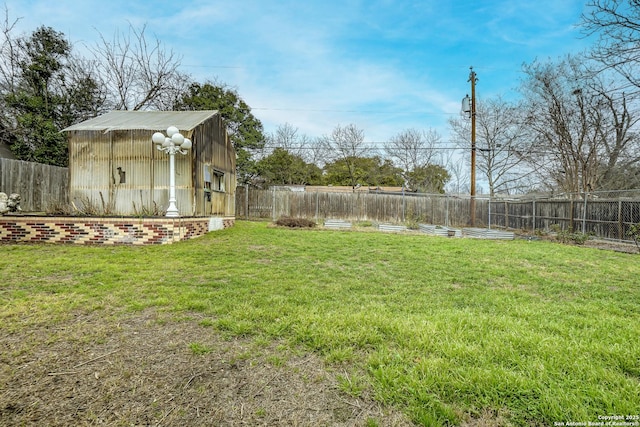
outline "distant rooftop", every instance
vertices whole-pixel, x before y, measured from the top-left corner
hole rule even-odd
[[[305,187],[304,191],[309,192],[330,192],[345,193],[360,192],[364,193],[369,192],[402,192],[404,188],[396,186],[393,187],[389,186],[358,186],[354,187],[350,186],[335,186],[331,185],[327,186],[311,186],[309,185]]]

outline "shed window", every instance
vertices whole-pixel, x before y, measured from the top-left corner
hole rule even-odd
[[[223,192],[225,191],[225,187],[224,183],[225,181],[224,176],[224,172],[214,169],[212,171],[212,190],[214,191],[218,191]]]
[[[225,190],[225,176],[224,172],[219,170],[212,167],[207,167],[204,171],[205,176],[204,178],[205,188],[211,191],[224,192]]]

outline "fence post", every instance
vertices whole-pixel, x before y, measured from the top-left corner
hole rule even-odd
[[[447,195],[445,195],[445,226],[449,227],[449,196]],[[433,213],[432,215],[432,221],[433,219]],[[432,205],[433,207],[433,202]]]
[[[624,231],[623,224],[622,205],[622,201],[620,198],[618,201],[618,235],[620,240],[623,240],[623,229]]]
[[[315,219],[316,223],[318,223],[319,217],[319,193],[320,192],[316,191],[316,204],[315,215]]]
[[[532,230],[535,234],[536,228],[536,203],[535,196],[532,201]]]
[[[569,224],[569,231],[572,232],[574,231],[574,198],[573,194],[572,197],[570,200],[570,210],[569,215],[570,213]]]
[[[245,212],[246,216],[246,220],[249,220],[250,217],[249,212],[249,187],[248,183],[246,184],[245,185],[245,204],[246,208]]]
[[[403,184],[402,191],[402,222],[405,222],[405,188]]]
[[[582,233],[585,234],[586,232],[586,218],[587,208],[588,194],[586,191],[584,194],[584,205],[583,212],[582,229]]]
[[[276,220],[276,200],[275,187],[272,187],[272,218],[275,223]]]
[[[509,227],[509,210],[508,201],[505,200],[504,204],[505,214],[505,229],[508,229]]]
[[[489,195],[488,204],[488,229],[491,229],[491,195]]]

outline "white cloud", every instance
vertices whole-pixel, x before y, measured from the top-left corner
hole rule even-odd
[[[184,69],[200,81],[217,79],[236,88],[269,130],[286,121],[311,137],[327,134],[338,124],[353,123],[364,130],[368,140],[384,140],[407,128],[425,129],[432,126],[445,135],[448,115],[458,114],[460,99],[469,91],[468,68],[472,64],[479,73],[479,96],[503,94],[516,86],[521,64],[538,56],[551,57],[574,50],[577,44],[571,25],[578,21],[583,2],[547,0],[541,2],[496,0],[479,3],[471,0],[452,2],[403,2],[388,0],[308,0],[263,1],[259,0],[196,0],[177,2],[150,0],[144,2],[81,0],[7,0],[10,16],[24,17],[19,27],[28,32],[40,25],[47,25],[65,33],[72,41],[96,42],[99,32],[110,38],[118,28],[125,31],[129,22],[137,26],[147,25],[147,31],[183,56]]]

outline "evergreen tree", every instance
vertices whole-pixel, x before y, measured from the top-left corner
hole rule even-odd
[[[4,57],[6,70],[12,70],[13,74],[3,73],[4,78],[2,99],[5,107],[2,117],[2,127],[8,131],[3,134],[18,159],[66,167],[68,163],[68,152],[66,138],[59,130],[87,117],[87,111],[93,112],[88,116],[95,116],[96,109],[100,102],[98,82],[90,75],[80,75],[77,68],[72,68],[71,46],[62,33],[43,26],[34,31],[31,35],[15,39],[15,47]]]
[[[337,159],[325,165],[324,170],[326,183],[333,185],[347,185],[354,186],[358,185],[367,186],[401,186],[403,181],[401,174],[402,170],[392,165],[391,161],[387,159],[383,161],[379,156],[371,157],[364,157],[348,156],[350,157]]]
[[[267,185],[287,185],[291,184],[298,185],[317,185],[321,183],[322,179],[322,172],[320,168],[313,164],[306,163],[301,157],[294,155],[282,148],[276,148],[273,153],[257,162],[257,170],[260,176]]]
[[[265,139],[262,123],[252,114],[251,109],[239,95],[236,91],[222,86],[208,82],[204,84],[196,83],[191,84],[187,92],[177,100],[174,106],[174,110],[218,110],[226,125],[228,134],[236,152],[237,158],[236,162],[238,183],[248,183],[257,172],[256,163],[252,158],[252,150],[263,148]]]

